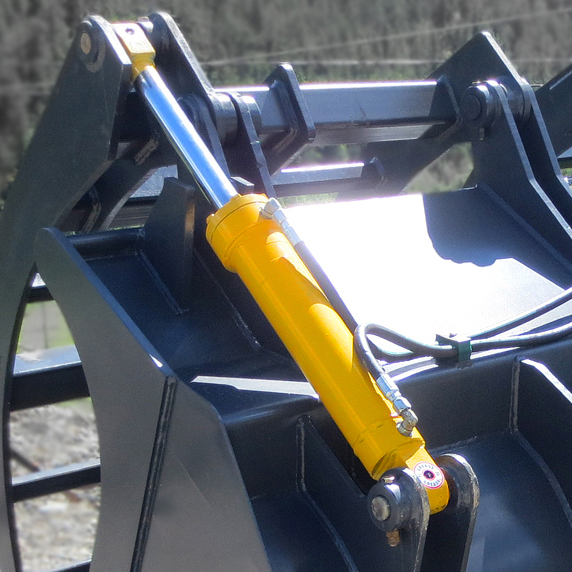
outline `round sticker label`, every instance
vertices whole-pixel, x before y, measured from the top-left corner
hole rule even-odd
[[[440,468],[429,462],[421,462],[414,466],[414,473],[426,488],[435,489],[440,487],[444,482],[444,475]]]

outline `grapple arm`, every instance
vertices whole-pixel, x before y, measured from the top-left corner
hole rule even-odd
[[[516,501],[522,484],[501,478],[514,458],[526,482],[534,481],[532,520],[561,505],[572,492],[533,479],[545,462],[560,480],[565,469],[548,442],[535,440],[534,392],[548,386],[554,414],[546,423],[555,429],[571,411],[569,396],[530,356],[506,342],[491,358],[475,356],[479,344],[440,335],[436,357],[405,353],[405,366],[381,364],[373,345],[369,363],[354,346],[354,316],[297,236],[276,198],[336,192],[339,200],[383,197],[389,223],[374,231],[395,236],[420,211],[426,222],[418,265],[426,252],[459,268],[488,266],[483,259],[513,259],[527,269],[542,269],[529,280],[543,288],[572,282],[572,196],[560,171],[538,100],[488,34],[479,34],[425,81],[300,86],[290,66],[282,65],[261,85],[214,90],[169,15],[155,14],[141,22],[112,25],[95,16],[82,24],[52,98],[18,174],[0,225],[0,256],[0,287],[7,293],[0,306],[7,325],[0,333],[1,378],[7,403],[14,394],[19,408],[36,402],[18,387],[13,371],[16,337],[28,298],[57,300],[70,326],[79,355],[77,383],[45,398],[54,401],[90,391],[100,429],[102,506],[91,571],[124,570],[212,570],[280,570],[285,561],[301,571],[466,570],[475,526],[481,475],[489,489],[501,480],[510,498],[502,531],[521,543],[527,534],[511,524],[528,514]],[[471,143],[475,168],[464,190],[432,196],[396,196],[427,165],[458,143]],[[5,479],[0,490],[6,500],[0,519],[0,568],[5,572],[21,570],[11,502],[27,496]],[[361,160],[343,165],[288,167],[306,146],[362,144]],[[553,539],[542,536],[529,563],[511,562],[506,570],[531,571],[553,543],[563,548],[550,553],[556,567],[567,562],[572,532],[560,526]],[[526,346],[536,357],[549,354],[555,340],[568,345],[567,330]],[[478,539],[495,540],[495,517],[485,511]],[[503,551],[495,549],[481,557],[489,565]],[[366,212],[353,225],[368,227]],[[38,271],[45,285],[31,286]],[[386,281],[399,271],[384,267]],[[542,450],[542,464],[530,449]]]

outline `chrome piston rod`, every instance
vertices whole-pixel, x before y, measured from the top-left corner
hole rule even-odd
[[[135,86],[149,107],[176,151],[206,197],[217,210],[230,201],[237,193],[227,176],[221,168],[172,94],[154,67],[148,66],[138,76],[135,81]]]

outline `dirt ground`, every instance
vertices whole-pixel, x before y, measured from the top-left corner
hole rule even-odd
[[[94,486],[16,503],[15,514],[24,572],[44,572],[62,568],[91,559],[99,508],[100,486]],[[75,463],[99,459],[99,449],[93,409],[89,398],[65,403],[12,413],[10,420],[10,438],[11,448],[15,453],[11,465],[14,478],[36,470],[44,470]],[[26,360],[37,361],[45,350],[73,344],[73,340],[61,313],[55,301],[29,305],[26,310],[17,352]],[[17,455],[21,461],[14,460]]]
[[[16,520],[25,572],[40,572],[54,570],[91,559],[97,521],[100,489],[96,486],[48,496],[15,504]],[[10,423],[11,447],[31,464],[42,470],[100,458],[93,410],[90,401],[86,399],[55,406],[50,406],[12,413]],[[30,470],[12,459],[13,476],[27,474]]]

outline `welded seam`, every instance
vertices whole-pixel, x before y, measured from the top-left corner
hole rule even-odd
[[[522,434],[516,432],[515,437],[520,445],[533,460],[542,471],[547,479],[557,498],[570,525],[572,526],[572,509],[566,495],[557,478],[543,458],[536,450],[526,439]]]
[[[521,358],[517,358],[513,361],[511,384],[510,410],[509,415],[509,430],[512,435],[518,433],[518,416],[519,386],[521,366]]]
[[[349,572],[359,572],[350,552],[340,537],[336,529],[325,513],[311,496],[306,486],[306,468],[305,464],[306,444],[306,433],[308,425],[312,426],[310,419],[307,417],[299,419],[297,434],[299,455],[298,482],[299,491],[301,492],[310,508],[321,522],[334,545],[335,545]]]
[[[177,378],[169,375],[165,381],[158,422],[143,501],[130,572],[141,572],[146,546],[149,535],[151,522],[154,506],[158,491],[165,455],[170,425],[174,406],[177,383]]]

